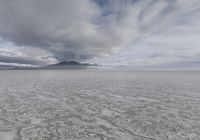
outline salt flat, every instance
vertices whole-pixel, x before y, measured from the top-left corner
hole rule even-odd
[[[13,70],[9,71],[0,71],[0,140],[200,140],[200,72],[139,72],[123,71],[89,70],[25,70]]]

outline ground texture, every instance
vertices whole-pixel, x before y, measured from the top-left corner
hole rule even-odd
[[[0,71],[0,140],[200,140],[200,72],[144,72],[89,70],[56,70],[14,71]]]

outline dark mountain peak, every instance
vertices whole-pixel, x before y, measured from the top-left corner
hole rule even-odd
[[[97,64],[83,63],[75,61],[71,60],[73,61],[66,61],[60,62],[56,64],[53,64],[53,66],[98,66],[98,64]]]
[[[83,69],[87,68],[91,66],[100,66],[96,64],[84,63],[79,62],[75,61],[71,60],[73,61],[66,61],[60,62],[56,64],[49,65],[41,68],[44,69]]]
[[[82,63],[75,61],[62,61],[64,62],[60,62],[54,65],[82,65]]]

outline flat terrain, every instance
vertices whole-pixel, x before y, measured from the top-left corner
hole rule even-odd
[[[0,71],[0,140],[200,140],[200,72],[142,72],[93,70],[37,70],[33,71],[29,70],[12,70],[8,71]]]

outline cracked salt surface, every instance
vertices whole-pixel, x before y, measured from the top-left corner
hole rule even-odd
[[[140,72],[93,70],[56,70],[26,71],[0,71],[0,140],[200,140],[200,135],[200,72]]]

